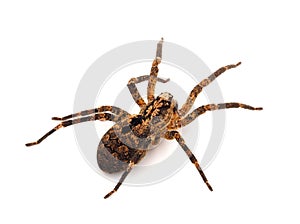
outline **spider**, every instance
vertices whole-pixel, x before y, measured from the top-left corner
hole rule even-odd
[[[102,137],[97,149],[97,162],[100,169],[107,173],[113,173],[123,171],[118,183],[115,185],[114,189],[104,196],[105,200],[118,190],[127,176],[136,164],[146,155],[147,151],[159,143],[161,138],[169,140],[175,139],[184,151],[196,168],[210,191],[214,191],[213,190],[200,166],[199,162],[185,143],[183,138],[177,129],[186,126],[198,117],[208,111],[232,108],[242,108],[250,110],[262,110],[262,107],[253,107],[245,104],[233,102],[229,103],[209,104],[201,106],[188,113],[193,105],[196,98],[201,92],[203,88],[207,86],[219,76],[227,70],[239,66],[241,62],[222,67],[196,85],[190,93],[186,101],[180,109],[174,97],[168,92],[164,92],[155,97],[154,91],[157,81],[165,83],[170,80],[158,78],[158,66],[161,62],[162,54],[163,38],[157,43],[156,56],[152,64],[150,75],[146,75],[130,79],[127,85],[134,100],[140,108],[139,114],[131,114],[115,106],[102,106],[61,117],[53,117],[52,120],[57,120],[62,122],[56,126],[35,142],[27,143],[26,146],[31,146],[39,144],[51,134],[60,129],[78,123],[97,120],[104,121],[113,121],[115,123]],[[148,81],[147,94],[147,104],[141,96],[136,86],[139,82]]]

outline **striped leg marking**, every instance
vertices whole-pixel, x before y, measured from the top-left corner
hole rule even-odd
[[[175,131],[170,131],[166,133],[165,138],[168,139],[173,139],[175,138],[176,140],[185,152],[189,158],[190,160],[195,166],[202,178],[205,183],[209,189],[210,191],[214,191],[213,190],[207,179],[196,158],[191,151],[187,146],[185,143],[184,139],[181,136],[179,132]]]
[[[236,64],[234,64],[228,65],[220,68],[207,78],[203,80],[198,84],[194,87],[186,101],[183,105],[181,109],[179,111],[180,116],[184,117],[189,110],[190,110],[194,103],[194,102],[199,94],[201,93],[203,88],[207,86],[219,76],[227,70],[238,66],[242,63],[240,62]]]
[[[89,121],[93,121],[97,120],[104,121],[108,120],[111,121],[115,121],[115,116],[111,114],[107,113],[99,113],[93,115],[75,119],[71,120],[64,121],[59,124],[52,129],[39,139],[37,141],[29,143],[26,144],[27,147],[30,146],[36,145],[40,143],[49,136],[58,130],[62,128],[67,127],[71,125]]]
[[[208,111],[218,110],[222,109],[237,108],[241,108],[251,110],[261,110],[264,108],[260,107],[252,107],[252,106],[240,103],[232,102],[234,103],[229,103],[211,104],[201,106],[197,108],[185,117],[180,121],[182,126],[182,127],[187,125],[197,118],[199,116],[203,114]]]
[[[118,117],[121,117],[130,115],[129,113],[125,111],[118,107],[112,106],[102,106],[97,108],[91,109],[90,109],[82,111],[72,114],[62,117],[52,117],[52,120],[66,120],[71,119],[77,117],[83,117],[92,114],[94,114],[102,112],[108,111],[114,114]]]
[[[162,50],[163,38],[161,38],[161,39],[157,45],[156,56],[156,57],[153,62],[152,65],[150,74],[150,78],[148,84],[147,91],[147,95],[148,103],[154,100],[155,97],[154,96],[155,88],[157,80],[158,72],[159,71],[158,66],[161,62],[162,56]]]
[[[104,196],[104,199],[106,199],[111,196],[111,195],[117,191],[124,181],[134,166],[139,160],[140,158],[144,156],[146,152],[144,151],[138,151],[133,157],[128,165],[128,166],[122,175],[120,179],[114,188],[114,189]]]

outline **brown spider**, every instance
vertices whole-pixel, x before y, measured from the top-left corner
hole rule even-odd
[[[63,121],[56,126],[37,141],[31,143],[27,143],[26,146],[30,146],[38,144],[58,129],[82,122],[99,120],[102,121],[112,121],[116,124],[106,132],[99,143],[97,153],[97,160],[99,168],[105,172],[112,173],[124,171],[119,181],[112,191],[103,198],[107,198],[117,191],[126,177],[132,169],[146,154],[148,150],[159,143],[160,138],[164,138],[169,140],[174,139],[178,142],[196,168],[209,189],[213,190],[209,183],[196,158],[187,146],[177,129],[186,126],[200,115],[208,111],[231,108],[242,108],[252,110],[262,110],[261,106],[257,108],[245,104],[237,103],[230,103],[210,104],[201,106],[187,114],[199,93],[216,78],[228,69],[234,68],[241,64],[241,62],[234,64],[225,66],[219,69],[207,78],[203,80],[193,88],[183,106],[179,109],[176,101],[170,93],[166,92],[162,93],[155,98],[154,94],[155,86],[157,81],[164,83],[170,81],[158,78],[158,65],[161,63],[163,38],[157,43],[156,57],[152,64],[150,75],[141,76],[136,78],[131,78],[127,85],[133,98],[140,108],[139,114],[132,115],[117,107],[113,106],[102,106],[98,108],[83,111],[63,117],[54,117],[51,119]],[[135,84],[148,80],[147,97],[148,103],[146,103],[139,93]]]

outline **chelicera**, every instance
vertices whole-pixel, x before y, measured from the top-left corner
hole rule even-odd
[[[227,70],[238,66],[242,63],[233,64],[222,67],[196,85],[190,93],[186,101],[179,110],[176,100],[170,93],[166,92],[162,93],[155,97],[155,88],[157,81],[164,83],[170,80],[158,78],[158,65],[161,63],[163,38],[157,44],[156,56],[152,64],[150,75],[146,75],[130,79],[127,85],[134,100],[140,108],[139,114],[131,114],[115,106],[101,106],[97,108],[82,111],[77,113],[62,117],[55,117],[51,118],[62,122],[56,126],[35,142],[27,143],[26,146],[32,146],[40,143],[50,135],[59,129],[78,123],[97,120],[104,121],[113,121],[115,123],[103,136],[98,146],[97,153],[97,161],[100,169],[105,172],[112,173],[123,171],[121,178],[112,191],[106,194],[104,198],[107,198],[117,191],[127,176],[133,168],[146,154],[149,149],[158,144],[161,138],[170,140],[175,139],[195,166],[209,190],[213,190],[200,166],[196,158],[186,144],[178,129],[187,125],[201,115],[208,111],[232,108],[242,108],[252,110],[262,110],[261,107],[253,107],[245,104],[233,102],[229,103],[210,104],[201,106],[188,113],[192,107],[196,98],[201,91],[205,87]],[[147,95],[147,104],[141,96],[135,84],[148,80]]]

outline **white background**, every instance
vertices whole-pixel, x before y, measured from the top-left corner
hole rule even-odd
[[[296,1],[185,1],[180,4],[174,1],[127,1],[53,1],[46,3],[39,1],[0,1],[0,40],[1,108],[0,203],[0,223],[130,223],[158,223],[163,222],[176,223],[299,223],[299,163],[299,85],[297,81],[299,76],[299,8]],[[189,164],[172,178],[159,184],[145,187],[132,187],[122,186],[118,192],[107,200],[103,199],[104,194],[111,190],[114,184],[96,174],[85,162],[78,151],[72,128],[60,131],[38,146],[27,148],[23,145],[38,138],[55,124],[50,117],[69,114],[72,110],[74,97],[78,83],[90,64],[107,51],[125,43],[140,40],[157,39],[162,36],[167,40],[193,50],[213,71],[223,65],[243,61],[242,66],[219,78],[225,101],[238,101],[264,107],[264,111],[259,112],[232,110],[227,112],[226,133],[221,150],[213,164],[205,171],[215,191],[208,191],[193,166]]]

